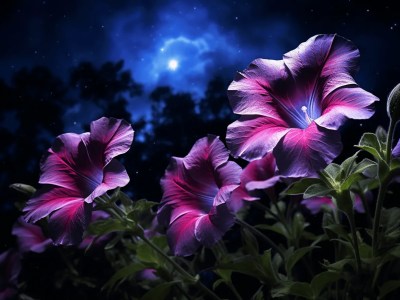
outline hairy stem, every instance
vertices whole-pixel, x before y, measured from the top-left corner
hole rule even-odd
[[[380,179],[380,183],[378,193],[376,204],[374,219],[373,226],[373,236],[372,241],[373,255],[375,256],[377,255],[379,240],[379,230],[380,224],[381,214],[384,198],[386,191],[388,183],[386,178],[382,179],[384,180]],[[385,159],[386,163],[390,166],[392,149],[392,143],[395,124],[392,120],[390,120],[389,127],[386,144],[386,155]]]
[[[356,228],[355,223],[354,214],[352,211],[350,214],[346,214],[348,218],[350,225],[351,232],[353,241],[354,251],[356,259],[357,273],[360,273],[361,269],[361,261],[360,257],[358,241]]]

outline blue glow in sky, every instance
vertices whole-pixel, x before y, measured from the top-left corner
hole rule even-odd
[[[177,92],[181,91],[190,92],[198,99],[202,97],[209,80],[218,74],[230,81],[234,78],[236,72],[244,69],[253,59],[260,58],[281,59],[283,53],[293,49],[313,35],[320,33],[337,33],[353,41],[361,51],[360,74],[357,81],[373,89],[377,76],[399,69],[399,61],[386,59],[398,57],[400,18],[391,2],[371,4],[359,4],[346,0],[293,2],[289,5],[283,1],[182,1],[167,0],[137,1],[79,0],[59,1],[18,0],[6,7],[0,7],[0,32],[5,46],[0,48],[0,76],[6,78],[22,67],[41,65],[49,66],[54,73],[62,77],[67,75],[69,69],[82,61],[90,61],[99,66],[107,61],[125,60],[125,69],[130,70],[135,80],[144,85],[145,95],[129,105],[136,115],[147,111],[149,106],[148,95],[156,86],[169,85]]]

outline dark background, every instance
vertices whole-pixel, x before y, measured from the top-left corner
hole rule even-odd
[[[354,151],[352,147],[364,131],[374,131],[377,125],[387,126],[388,120],[385,113],[385,100],[391,88],[400,81],[400,13],[395,7],[395,1],[321,1],[144,1],[70,0],[66,1],[2,0],[0,7],[0,252],[13,244],[10,231],[12,224],[19,214],[12,203],[22,197],[7,187],[12,183],[21,182],[37,186],[40,157],[58,134],[66,132],[84,132],[91,121],[103,116],[122,118],[131,121],[137,134],[132,149],[122,160],[129,172],[132,181],[126,189],[134,199],[144,198],[159,202],[161,195],[159,181],[171,156],[185,156],[196,139],[210,133],[225,136],[226,126],[235,119],[230,109],[226,95],[226,89],[237,70],[243,70],[255,57],[281,59],[282,55],[315,34],[324,33],[337,33],[353,41],[361,51],[360,71],[356,78],[360,86],[378,96],[382,100],[377,105],[377,112],[372,119],[360,122],[350,121],[341,130],[345,148],[341,158]],[[172,59],[176,61],[177,68],[168,67]]]

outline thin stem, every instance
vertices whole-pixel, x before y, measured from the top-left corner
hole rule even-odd
[[[357,273],[360,273],[361,269],[361,262],[359,250],[357,234],[354,217],[354,213],[352,211],[350,214],[346,214],[348,218],[350,225],[352,235],[354,250],[356,259],[357,269]]]
[[[285,260],[283,251],[268,237],[265,235],[260,231],[251,225],[244,221],[239,219],[236,219],[236,223],[249,230],[256,235],[269,244],[270,244],[270,246],[276,250],[282,258],[283,260],[284,258]]]
[[[221,300],[215,293],[208,288],[199,280],[194,277],[167,255],[156,245],[146,238],[147,237],[142,236],[141,239],[154,250],[167,261],[185,278],[198,287],[206,294],[211,298],[215,300]]]
[[[386,190],[387,186],[386,182],[381,182],[379,187],[377,199],[374,219],[373,226],[373,236],[372,241],[373,255],[376,256],[377,254],[378,246],[379,242],[378,239],[378,235],[380,224],[381,212],[383,204],[385,193],[386,195]]]
[[[368,203],[364,193],[362,192],[360,192],[359,195],[363,205],[368,221],[369,226],[370,226],[372,218],[369,206],[368,207]]]
[[[386,195],[387,184],[388,184],[386,179],[380,180],[380,183],[377,197],[375,213],[373,225],[373,236],[372,241],[373,255],[376,256],[378,248],[379,240],[378,234],[380,225],[381,212],[383,204],[385,193]],[[385,159],[387,164],[390,166],[391,157],[392,149],[392,145],[393,135],[395,127],[395,123],[390,118],[389,128],[387,136],[386,147],[386,155]]]
[[[386,148],[386,162],[390,165],[392,150],[392,145],[393,135],[395,127],[396,124],[390,119],[389,127],[387,135]]]

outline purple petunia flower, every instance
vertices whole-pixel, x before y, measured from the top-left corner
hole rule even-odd
[[[82,240],[82,235],[90,220],[94,199],[105,194],[109,190],[124,186],[129,182],[129,177],[123,165],[113,158],[128,151],[133,140],[134,133],[130,124],[122,120],[104,117],[91,123],[90,132],[81,134],[68,133],[58,136],[52,147],[48,151],[41,164],[41,175],[39,183],[46,185],[31,198],[24,209],[26,221],[35,222],[43,218],[48,217],[50,233],[55,244],[62,244],[66,245],[77,244]]]
[[[223,237],[224,233],[234,224],[234,216],[227,206],[231,192],[239,186],[241,169],[236,163],[228,161],[229,155],[228,151],[218,137],[210,135],[198,140],[194,145],[187,156],[183,158],[173,157],[161,182],[164,193],[158,213],[158,220],[161,225],[168,227],[167,236],[171,250],[176,255],[185,256],[193,254],[200,245],[211,246]]]
[[[0,254],[0,299],[3,300],[12,299],[16,296],[17,292],[18,277],[21,270],[20,256],[17,251],[9,250]]]
[[[335,209],[336,207],[334,203],[330,197],[312,197],[314,198],[310,198],[302,200],[301,203],[309,209],[312,214],[316,214],[318,213],[325,207],[332,209]],[[355,194],[353,209],[359,213],[365,213],[365,209],[363,205],[362,201],[359,195]]]
[[[227,127],[227,144],[232,153],[249,161],[261,158],[267,153],[273,151],[281,174],[292,177],[301,177],[314,176],[318,170],[330,163],[341,151],[342,147],[339,134],[336,130],[342,125],[347,118],[356,119],[365,119],[371,117],[373,113],[372,105],[378,98],[357,86],[353,78],[359,60],[359,52],[351,42],[337,35],[316,35],[283,56],[283,60],[255,59],[244,72],[239,72],[235,79],[228,88],[228,95],[233,112],[242,116]]]
[[[34,224],[30,224],[26,222],[21,216],[14,225],[12,230],[12,234],[16,236],[18,241],[19,249],[21,253],[25,253],[31,251],[37,253],[42,253],[52,244],[52,240],[46,237],[43,232],[40,226]]]
[[[263,190],[267,192],[281,179],[281,176],[276,175],[276,165],[274,157],[271,152],[261,159],[254,160],[248,164],[241,174],[240,179],[241,183],[239,187],[232,192],[229,203],[231,210],[237,212],[243,205],[243,201],[252,201],[259,200],[259,191]]]

